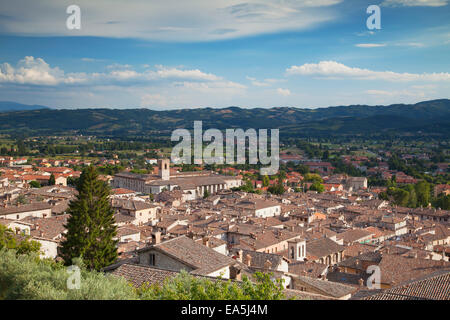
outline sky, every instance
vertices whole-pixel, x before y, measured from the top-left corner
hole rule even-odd
[[[187,108],[239,106],[245,108],[295,107],[310,108],[355,104],[382,105],[398,103],[415,103],[426,100],[450,98],[450,0],[241,0],[130,0],[126,1],[112,0],[60,0],[0,0],[0,100],[43,105],[55,108],[147,108],[158,110]],[[380,29],[369,29],[366,22],[374,13],[366,10],[371,4],[380,7]],[[80,7],[80,29],[68,29],[67,20],[72,21],[73,11],[66,12],[71,4]]]

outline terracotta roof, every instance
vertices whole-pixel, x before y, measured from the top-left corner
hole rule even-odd
[[[35,203],[27,204],[16,206],[0,207],[0,216],[10,214],[27,212],[31,212],[40,210],[51,209],[52,207],[49,203],[43,202],[37,202]]]
[[[450,300],[450,271],[446,271],[433,274],[428,276],[423,279],[415,280],[393,288],[385,290],[383,292],[364,298],[366,300]]]
[[[165,279],[175,277],[179,272],[165,270],[152,267],[139,265],[129,264],[123,264],[110,273],[114,275],[124,277],[128,281],[132,283],[134,287],[140,287],[144,284],[150,285],[155,284],[162,285]]]
[[[123,188],[116,188],[111,190],[114,195],[129,194],[133,194],[137,192],[135,191]]]
[[[396,285],[401,284],[402,282],[418,278],[437,271],[444,270],[450,270],[450,262],[438,261],[425,259],[405,257],[397,255],[384,254],[380,263],[379,264],[381,271],[381,281],[384,283],[388,283]]]
[[[318,258],[324,257],[334,253],[344,251],[345,247],[340,245],[333,241],[327,238],[322,238],[320,239],[314,240],[310,242],[307,242],[306,246],[306,250],[307,254]]]
[[[201,274],[207,274],[221,268],[236,263],[233,259],[217,252],[214,250],[201,244],[196,243],[195,241],[185,236],[181,236],[140,250],[141,251],[145,251],[153,249],[157,250],[174,258],[196,269],[192,273]]]
[[[338,240],[339,239],[343,239],[345,244],[346,243],[351,243],[359,241],[361,239],[371,236],[373,233],[369,231],[362,229],[351,229],[337,235]]]
[[[327,273],[328,265],[317,263],[311,261],[307,261],[305,262],[294,262],[289,264],[289,273],[293,273],[293,274],[306,276],[314,278],[319,278],[322,274],[326,274]]]
[[[116,214],[114,214],[115,222],[118,223],[122,223],[131,222],[135,220],[136,219],[132,216],[124,214],[118,213]]]
[[[152,208],[156,207],[154,205],[143,201],[132,200],[124,199],[113,199],[112,202],[112,206],[115,208],[120,208],[125,210],[138,211]]]
[[[377,249],[377,246],[364,244],[359,243],[355,243],[351,245],[346,247],[344,251],[345,258],[346,257],[353,257],[358,255],[362,253],[373,252]]]
[[[61,215],[47,218],[38,218],[28,217],[20,221],[22,221],[30,223],[34,225],[34,228],[30,232],[33,237],[49,239],[55,240],[61,236],[66,230],[65,226],[69,217],[68,214]]]
[[[325,280],[317,279],[305,276],[296,276],[296,279],[321,292],[322,295],[330,296],[336,298],[341,298],[354,293],[357,289],[355,287],[335,282]]]
[[[265,253],[248,250],[242,250],[243,254],[243,260],[244,264],[246,261],[246,257],[248,254],[251,258],[251,262],[250,267],[252,267],[260,269],[265,269],[265,265],[267,261],[269,261],[271,266],[270,269],[272,270],[276,270],[282,262],[283,258],[283,256],[276,254]]]
[[[139,233],[140,235],[140,229],[136,228],[138,227],[127,226],[125,227],[119,227],[117,230],[117,236],[120,237],[137,234]]]

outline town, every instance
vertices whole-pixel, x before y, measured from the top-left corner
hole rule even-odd
[[[363,150],[354,150],[338,157],[336,151],[329,148],[324,152],[317,144],[302,144],[296,149],[286,143],[280,155],[280,172],[275,176],[261,176],[258,169],[248,165],[174,165],[165,155],[162,149],[144,150],[145,154],[139,161],[126,159],[113,153],[110,159],[102,157],[102,152],[90,151],[91,157],[54,156],[49,158],[0,156],[0,224],[21,236],[26,236],[39,243],[41,257],[59,261],[62,242],[67,232],[69,202],[77,198],[76,183],[85,167],[94,166],[99,173],[98,178],[110,186],[109,202],[114,211],[118,260],[102,269],[104,273],[124,278],[137,288],[145,284],[161,283],[167,278],[174,277],[183,270],[197,277],[230,279],[237,282],[257,272],[270,273],[274,279],[282,280],[285,295],[305,299],[397,299],[404,297],[431,299],[449,299],[450,258],[450,211],[448,207],[450,184],[434,183],[405,174],[419,161],[426,167],[433,182],[448,179],[448,164],[443,157],[434,165],[429,154],[418,152],[397,156],[386,150],[378,150],[376,155],[361,155]],[[367,268],[376,266],[379,278],[373,283],[373,273]],[[17,148],[5,148],[7,154],[17,152]]]
[[[297,318],[315,316],[334,318],[372,314],[382,317],[389,313],[376,303],[396,305],[401,318],[411,318],[424,310],[441,310],[435,306],[425,309],[420,301],[444,305],[450,296],[450,0],[353,0],[111,1],[64,1],[0,0],[0,302],[22,317],[42,314],[86,318],[92,308],[103,318],[113,318],[134,316],[170,319],[277,319],[288,314]],[[52,306],[36,307],[35,300],[61,306],[61,313]]]

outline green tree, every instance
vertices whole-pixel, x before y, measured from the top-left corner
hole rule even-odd
[[[310,186],[310,190],[314,191],[318,191],[316,192],[320,193],[324,192],[325,188],[324,189],[324,185],[317,181],[316,182],[312,182],[314,183]]]
[[[407,190],[409,194],[408,197],[408,201],[406,205],[408,207],[412,208],[416,208],[417,206],[417,196],[415,190],[415,186],[413,185],[407,185],[405,188],[406,192]]]
[[[323,180],[320,175],[313,173],[309,173],[304,176],[304,181],[309,182],[316,182],[323,183]]]
[[[270,183],[270,179],[269,178],[266,174],[263,178],[263,179],[262,183],[263,187],[268,187]]]
[[[417,197],[417,205],[419,206],[426,207],[428,206],[430,202],[431,188],[429,183],[425,181],[419,181],[415,186],[415,190]]]
[[[50,175],[50,177],[48,183],[48,185],[52,186],[56,184],[55,177],[53,173]]]
[[[76,187],[77,183],[78,185],[79,178],[75,177],[68,177],[67,179],[67,183],[68,185]]]
[[[210,195],[209,191],[205,188],[203,198],[205,199],[210,196]]]
[[[433,206],[436,208],[440,208],[444,210],[450,210],[450,195],[446,195],[442,193],[437,197],[433,203]]]
[[[394,202],[398,205],[404,207],[406,207],[408,203],[409,199],[409,192],[405,190],[397,188],[395,188],[392,194],[393,194]]]
[[[74,258],[81,257],[87,268],[98,270],[115,262],[118,256],[117,249],[117,240],[113,240],[117,233],[115,224],[114,213],[109,201],[110,190],[106,183],[98,179],[98,175],[94,166],[90,166],[83,170],[77,187],[78,193],[77,198],[69,204],[68,214],[70,214],[66,227],[67,229],[66,239],[62,242],[61,249],[61,255],[67,265],[71,265]]]
[[[279,174],[278,175],[278,180],[281,181],[285,179],[286,179],[287,175],[285,171],[284,170],[280,170]]]
[[[305,175],[309,172],[309,167],[305,165],[301,164],[299,164],[295,166],[295,170],[300,173],[300,174]]]
[[[41,186],[39,182],[35,181],[32,181],[29,183],[30,187],[35,188],[40,188]]]
[[[284,194],[285,190],[284,186],[280,183],[276,183],[278,184],[272,186],[267,189],[268,191],[269,192],[273,194],[280,195]]]
[[[25,237],[17,235],[11,229],[7,228],[3,225],[0,224],[0,250],[5,249],[12,249],[16,250],[17,254],[28,254],[32,252],[38,253],[40,249],[41,245],[39,242],[30,239],[29,235]]]
[[[16,200],[16,204],[27,204],[28,202],[28,201],[25,195],[22,194],[18,196]]]
[[[245,180],[245,184],[239,187],[239,190],[250,193],[253,193],[254,191],[254,187],[251,181],[249,180]]]

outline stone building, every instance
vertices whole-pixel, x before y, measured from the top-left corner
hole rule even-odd
[[[169,159],[160,159],[158,162],[158,175],[144,174],[136,174],[125,172],[119,173],[115,175],[111,185],[115,188],[124,188],[147,194],[158,194],[165,190],[171,191],[174,190],[180,190],[187,196],[183,197],[187,200],[194,200],[203,197],[206,191],[210,194],[216,193],[221,190],[226,190],[243,185],[240,177],[218,175],[209,171],[179,172],[172,174],[170,172]]]

